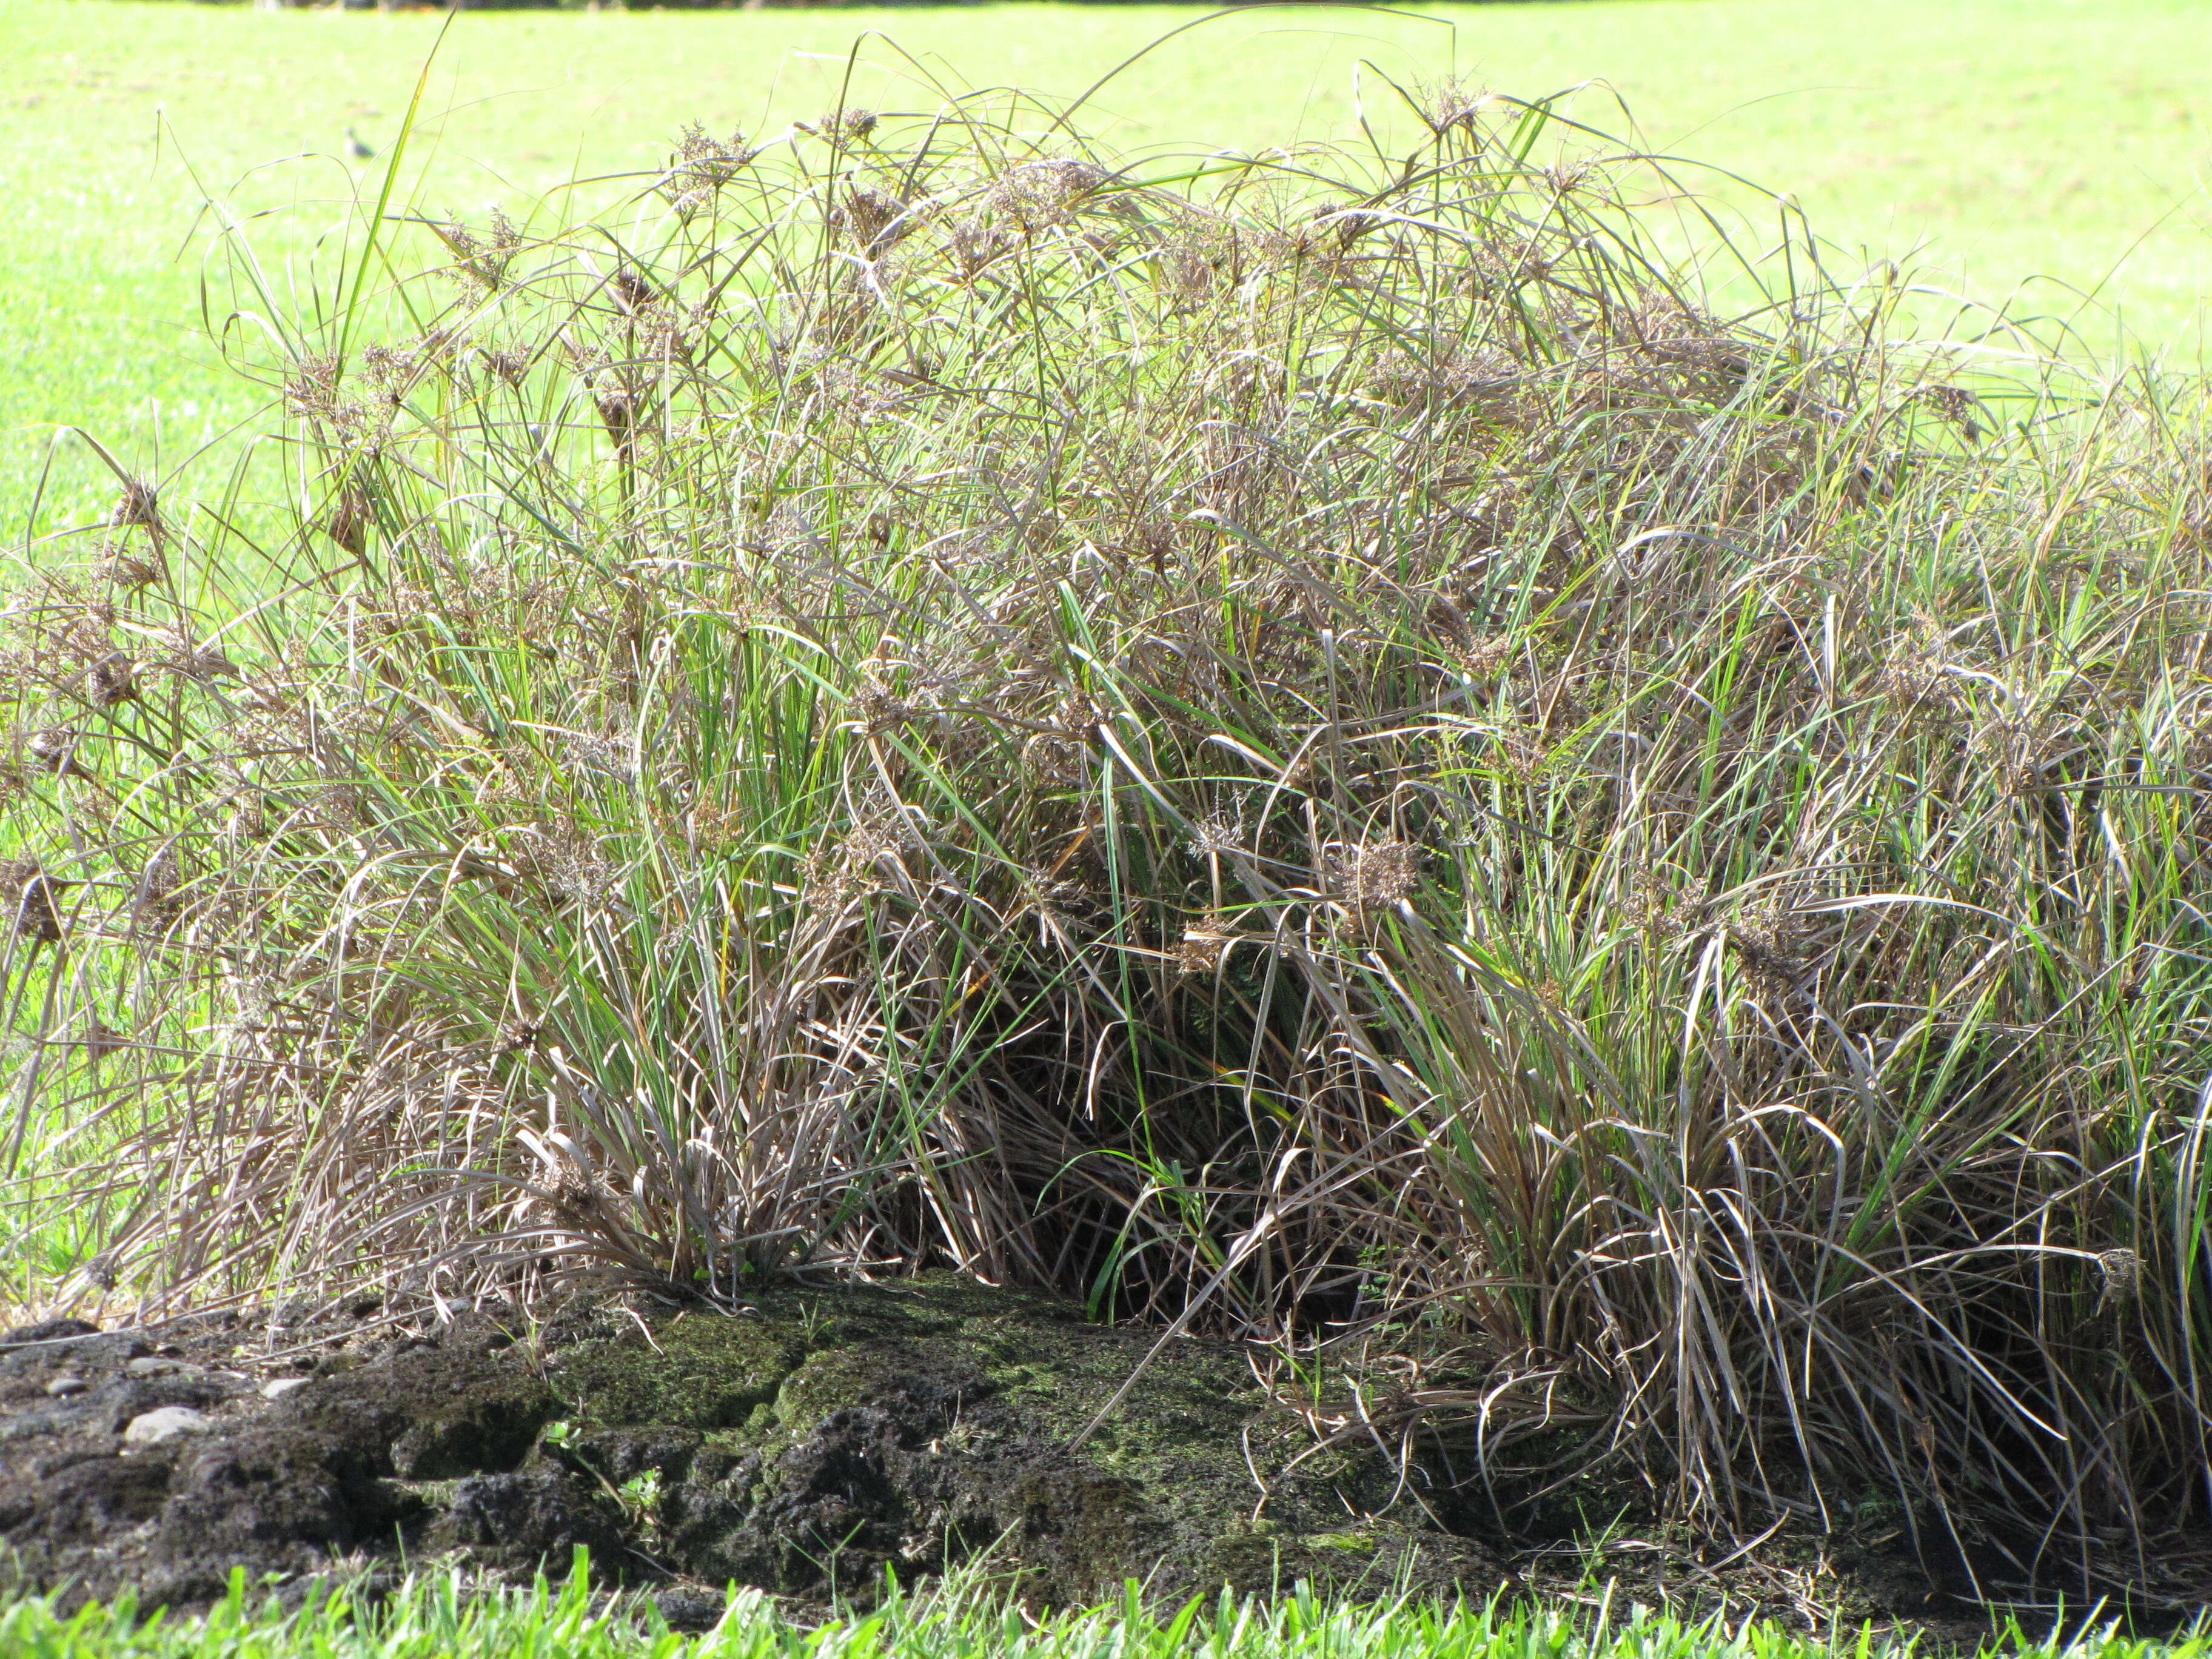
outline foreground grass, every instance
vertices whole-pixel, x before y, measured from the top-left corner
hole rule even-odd
[[[1403,125],[1376,70],[1402,79],[1452,71],[1527,95],[1600,76],[1619,89],[1655,149],[1687,151],[1796,197],[1826,233],[1850,247],[1903,257],[1932,238],[1934,261],[1992,298],[2039,276],[2023,308],[2070,318],[2109,345],[2116,306],[2140,337],[2194,356],[2206,216],[2197,190],[2208,138],[2193,69],[2212,53],[2212,21],[2188,0],[2128,0],[2090,9],[2050,0],[1978,0],[1940,7],[1891,0],[1843,9],[1815,0],[1640,0],[1640,3],[1436,9],[1419,18],[1308,9],[1224,19],[1168,45],[1101,96],[1085,124],[1127,154],[1200,134],[1242,148],[1357,137],[1362,114],[1389,132]],[[200,325],[196,276],[210,244],[201,186],[241,217],[301,202],[325,205],[255,233],[279,268],[338,219],[362,172],[343,151],[347,128],[386,148],[440,26],[436,18],[264,15],[238,8],[0,0],[0,193],[10,204],[0,289],[0,520],[14,532],[39,483],[53,423],[88,426],[143,471],[158,474],[253,413],[254,395],[217,368]],[[851,87],[854,101],[892,109],[934,106],[943,82],[1023,85],[1069,96],[1113,63],[1199,14],[1171,8],[1010,7],[981,9],[465,16],[447,39],[428,95],[436,143],[400,193],[426,212],[480,212],[495,199],[520,220],[571,181],[659,166],[680,122],[763,132],[834,104],[855,38],[872,26]],[[81,451],[65,451],[45,485],[63,523],[105,487]],[[1710,173],[1686,179],[1771,220],[1771,211]],[[1626,118],[1595,92],[1581,113],[1611,131]],[[551,217],[573,220],[605,204],[596,190],[585,204],[552,201]]]
[[[0,1608],[0,1649],[15,1659],[1905,1659],[1922,1646],[1915,1639],[1844,1631],[1825,1638],[1718,1616],[1698,1621],[1636,1607],[1601,1620],[1584,1613],[1412,1604],[1322,1605],[1301,1589],[1273,1602],[1194,1602],[1165,1617],[1147,1610],[1133,1590],[1122,1607],[1030,1616],[995,1596],[957,1587],[890,1597],[874,1613],[808,1625],[754,1593],[735,1595],[717,1626],[696,1637],[672,1633],[652,1610],[617,1613],[578,1576],[557,1589],[465,1594],[454,1579],[409,1580],[382,1605],[361,1606],[341,1595],[289,1613],[258,1605],[240,1584],[204,1620],[138,1620],[131,1607],[92,1607],[64,1616],[40,1600]],[[2014,1628],[1982,1650],[2013,1659],[2201,1659],[2212,1644],[2195,1632],[2166,1643],[2127,1639],[2109,1630],[2039,1640]]]

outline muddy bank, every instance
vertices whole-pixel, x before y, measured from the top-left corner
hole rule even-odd
[[[1346,1591],[1413,1589],[1487,1597],[1510,1577],[1496,1550],[1437,1526],[1374,1447],[1324,1450],[1257,1391],[1241,1350],[1198,1340],[1171,1343],[1127,1399],[1079,1450],[1070,1444],[1152,1346],[1150,1334],[1091,1327],[1062,1307],[955,1283],[770,1293],[741,1316],[605,1303],[574,1305],[535,1328],[473,1314],[410,1336],[336,1321],[317,1332],[228,1316],[149,1332],[99,1331],[66,1322],[12,1332],[0,1355],[0,1531],[15,1586],[189,1607],[222,1594],[234,1565],[298,1588],[319,1577],[457,1565],[507,1578],[565,1569],[577,1545],[588,1546],[599,1571],[684,1597],[732,1581],[803,1598],[869,1597],[889,1570],[909,1580],[982,1556],[1041,1605],[1094,1601],[1139,1577],[1163,1596],[1310,1582]],[[308,1344],[276,1368],[261,1356]]]
[[[1263,1592],[1304,1580],[1328,1592],[1490,1596],[1502,1588],[1577,1602],[1609,1579],[1614,1598],[1759,1613],[1810,1629],[1868,1620],[1971,1644],[1986,1632],[1990,1591],[2048,1615],[2048,1598],[2004,1562],[1927,1569],[1894,1507],[1874,1507],[1833,1534],[1793,1523],[1745,1553],[1729,1539],[1638,1523],[1617,1492],[1568,1494],[1559,1525],[1508,1541],[1490,1510],[1437,1465],[1401,1473],[1370,1440],[1319,1449],[1300,1419],[1266,1399],[1238,1346],[1176,1340],[1079,1449],[1072,1443],[1153,1347],[1153,1333],[1096,1327],[1054,1304],[940,1279],[885,1287],[769,1289],[741,1316],[617,1299],[578,1301],[533,1322],[479,1315],[397,1328],[368,1303],[325,1314],[216,1315],[138,1331],[59,1322],[0,1337],[0,1591],[61,1589],[70,1603],[135,1589],[143,1605],[192,1608],[224,1593],[234,1566],[295,1597],[318,1581],[453,1569],[495,1582],[565,1574],[579,1546],[591,1550],[596,1576],[653,1594],[678,1624],[712,1619],[732,1581],[811,1603],[872,1600],[890,1571],[908,1583],[979,1559],[1039,1607],[1114,1599],[1133,1577],[1164,1601],[1221,1589]],[[2152,1611],[2200,1605],[2212,1575],[2184,1560],[2099,1587]]]

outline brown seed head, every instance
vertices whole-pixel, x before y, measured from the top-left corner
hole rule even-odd
[[[817,129],[823,135],[839,143],[866,143],[879,125],[879,117],[875,111],[859,107],[842,107],[823,117],[817,124]]]
[[[871,257],[881,253],[902,240],[914,227],[906,203],[884,191],[865,185],[856,185],[848,191],[844,206],[837,216],[837,228],[847,232]]]
[[[1728,927],[1725,942],[1747,969],[1753,986],[1765,995],[1781,997],[1796,993],[1814,969],[1805,949],[1811,940],[1812,928],[1809,922],[1778,904]]]
[[[485,364],[500,380],[512,387],[520,387],[526,379],[532,360],[532,354],[526,349],[512,348],[489,349],[483,354]]]
[[[25,744],[26,752],[35,767],[59,776],[83,778],[92,775],[78,763],[76,756],[82,733],[74,726],[63,726],[41,729],[31,734]]]
[[[159,540],[166,530],[160,514],[158,491],[154,484],[146,480],[131,480],[125,484],[124,490],[110,516],[110,526],[118,529],[134,527],[145,529]]]
[[[741,132],[733,133],[726,143],[710,137],[696,123],[684,129],[679,153],[656,188],[685,222],[712,204],[715,194],[759,154],[746,145]]]
[[[166,579],[166,562],[157,548],[143,556],[133,553],[119,542],[111,544],[96,568],[100,578],[116,586],[133,593],[157,585]]]
[[[2124,1304],[2134,1300],[2139,1291],[2142,1265],[2140,1255],[2132,1249],[2123,1247],[2104,1250],[2095,1258],[2101,1282],[2099,1306],[2100,1310],[2108,1304]]]
[[[1210,919],[1187,927],[1176,954],[1178,971],[1186,976],[1215,973],[1239,936]]]
[[[852,696],[851,705],[855,720],[868,735],[874,736],[905,725],[914,718],[915,712],[911,705],[891,692],[888,687],[871,678]]]
[[[16,900],[14,925],[16,934],[40,942],[58,942],[64,936],[59,902],[66,889],[81,884],[59,881],[45,874],[37,860],[26,858],[6,866],[4,885],[13,890]]]
[[[134,663],[121,653],[113,653],[94,662],[88,672],[85,686],[86,695],[95,706],[105,710],[139,698]]]
[[[1416,887],[1420,850],[1416,845],[1390,836],[1349,846],[1329,855],[1330,873],[1340,896],[1349,908],[1364,910],[1391,908],[1408,899]]]
[[[339,495],[325,522],[324,528],[333,542],[356,558],[365,556],[368,534],[374,521],[374,513],[365,492],[356,487],[349,487]]]
[[[653,287],[643,275],[629,266],[617,267],[609,281],[609,291],[619,311],[625,314],[634,315],[656,297]]]
[[[1437,137],[1455,129],[1474,130],[1479,113],[1491,103],[1491,94],[1487,88],[1472,85],[1455,77],[1448,77],[1425,90],[1427,95],[1420,112],[1423,121]]]
[[[334,352],[307,356],[296,361],[287,375],[284,390],[288,409],[296,417],[329,421],[333,416],[337,406],[340,380],[338,361]]]
[[[509,264],[522,245],[522,234],[501,210],[495,207],[489,214],[489,242],[477,235],[454,216],[443,222],[433,222],[431,228],[453,257],[454,264],[449,274],[465,283],[472,282],[494,291],[504,286]]]
[[[1933,407],[1942,419],[1955,428],[1971,444],[1984,436],[1984,428],[1977,417],[1981,407],[1974,393],[1966,388],[1946,383],[1922,387],[1916,396]]]

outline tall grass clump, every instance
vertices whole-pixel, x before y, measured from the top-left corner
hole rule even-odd
[[[2212,1295],[2202,1242],[2208,1185],[2208,456],[2198,387],[2069,376],[2008,344],[1892,338],[1897,283],[1832,282],[1802,236],[1739,270],[1777,299],[1731,321],[1659,247],[1681,199],[1651,161],[1606,151],[1539,166],[1547,107],[1431,92],[1419,149],[1121,165],[1024,106],[971,100],[912,123],[846,109],[760,147],[698,132],[622,214],[568,228],[371,218],[343,272],[285,300],[241,252],[230,340],[283,412],[238,477],[190,507],[134,482],[87,548],[57,550],[9,610],[16,1110],[8,1145],[25,1271],[156,1302],[289,1285],[520,1297],[581,1272],[729,1304],[763,1273],[940,1267],[1081,1296],[1099,1313],[1366,1355],[1293,1387],[1321,1431],[1445,1449],[1468,1494],[1513,1509],[1581,1473],[1637,1484],[1669,1513],[1729,1527],[1901,1493],[1913,1517],[2026,1516],[2023,1551],[2137,1537],[2203,1516]]]

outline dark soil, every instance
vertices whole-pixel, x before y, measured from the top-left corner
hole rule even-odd
[[[223,1594],[234,1567],[294,1596],[321,1580],[453,1566],[495,1580],[563,1573],[584,1546],[599,1576],[653,1591],[674,1620],[714,1614],[731,1581],[811,1601],[872,1599],[890,1571],[908,1581],[979,1559],[1037,1606],[1100,1601],[1140,1579],[1159,1600],[1310,1583],[1340,1594],[1424,1592],[1480,1599],[1527,1585],[1563,1595],[1612,1576],[1632,1598],[1729,1601],[1737,1611],[1984,1627],[1956,1587],[1931,1582],[1899,1547],[1788,1537],[1717,1572],[1698,1565],[1726,1549],[1632,1540],[1514,1556],[1448,1499],[1434,1471],[1399,1472],[1374,1444],[1324,1449],[1257,1389],[1242,1348],[1196,1340],[1172,1342],[1080,1450],[1070,1444],[1152,1348],[1153,1334],[1091,1326],[1065,1307],[957,1283],[927,1280],[897,1288],[771,1289],[742,1316],[607,1299],[574,1303],[535,1325],[474,1314],[407,1331],[362,1307],[309,1324],[226,1313],[143,1330],[102,1331],[69,1321],[9,1332],[0,1346],[0,1589],[59,1590],[70,1604],[135,1589],[143,1607],[195,1607]],[[174,1438],[149,1439],[160,1412],[190,1413]]]
[[[63,1589],[73,1602],[135,1589],[143,1605],[196,1606],[223,1594],[234,1567],[299,1587],[321,1577],[458,1564],[504,1577],[565,1570],[577,1546],[589,1547],[598,1572],[637,1584],[755,1585],[792,1596],[869,1598],[890,1569],[908,1579],[981,1556],[1042,1605],[1099,1600],[1138,1577],[1164,1595],[1292,1584],[1490,1595],[1510,1577],[1493,1549],[1443,1530],[1398,1496],[1398,1477],[1378,1454],[1312,1453],[1311,1440],[1257,1394],[1241,1349],[1198,1340],[1171,1344],[1125,1403],[1079,1452],[1067,1444],[1136,1366],[1152,1337],[1088,1325],[1061,1307],[951,1283],[908,1288],[769,1291],[748,1315],[644,1310],[611,1301],[570,1308],[536,1329],[471,1314],[412,1336],[338,1321],[315,1333],[231,1316],[147,1331],[98,1332],[70,1321],[11,1332],[0,1345],[0,1523],[19,1589]],[[284,1367],[311,1380],[272,1401],[259,1355],[313,1337],[316,1346]],[[130,1425],[169,1407],[202,1419],[167,1442],[134,1444]]]

